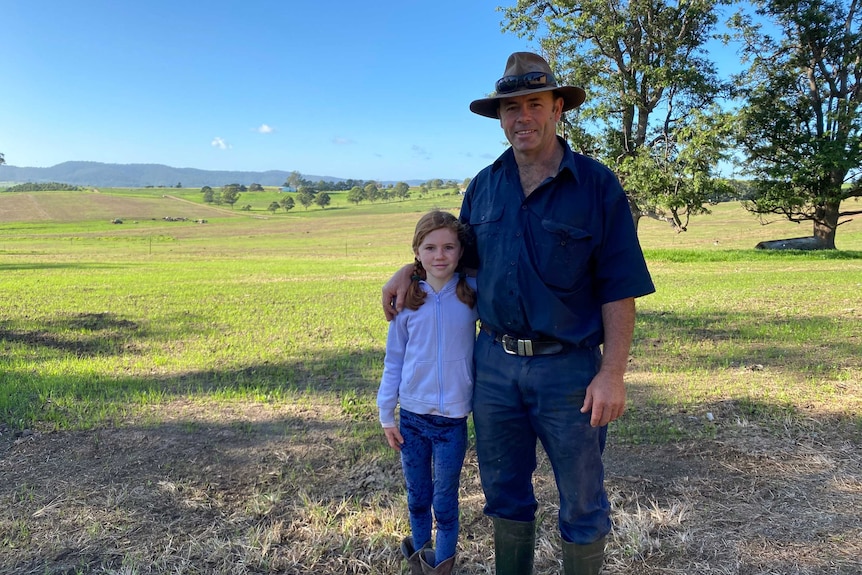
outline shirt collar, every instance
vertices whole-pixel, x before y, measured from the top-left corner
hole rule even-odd
[[[578,181],[578,173],[575,161],[575,154],[565,139],[558,135],[557,139],[563,145],[564,153],[558,174],[567,171],[571,173],[573,180]],[[513,149],[510,145],[494,162],[491,167],[492,173],[504,169],[509,169],[513,171],[512,173],[517,173],[517,166],[515,161]]]

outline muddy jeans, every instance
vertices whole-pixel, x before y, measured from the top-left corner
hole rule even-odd
[[[440,416],[410,413],[402,409],[400,413],[400,431],[404,440],[401,452],[402,465],[407,487],[407,499],[412,536],[417,548],[431,539],[432,521],[432,506],[437,529],[436,542],[436,557],[439,562],[449,558],[455,553],[459,529],[459,509],[458,496],[460,475],[466,451],[467,439],[467,418],[452,419]]]
[[[525,357],[507,354],[485,331],[480,331],[474,350],[476,369],[473,411],[480,476],[486,500],[485,513],[490,516],[519,521],[534,521],[537,505],[531,478],[537,463],[537,439],[541,441],[551,463],[560,497],[559,526],[562,538],[570,543],[589,544],[606,535],[610,531],[609,504],[603,485],[604,475],[602,460],[607,427],[594,428],[590,426],[590,413],[580,414],[587,386],[600,367],[601,357],[598,349],[572,349],[560,354]]]

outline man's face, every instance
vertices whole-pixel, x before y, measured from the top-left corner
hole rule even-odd
[[[552,145],[556,136],[556,123],[559,119],[563,102],[562,98],[555,98],[552,91],[546,91],[501,100],[499,111],[501,125],[508,140],[517,153],[527,154],[539,152]]]

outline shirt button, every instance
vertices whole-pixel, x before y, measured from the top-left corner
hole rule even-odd
[[[527,208],[527,206],[526,205],[522,205],[521,208],[522,210],[526,210]]]
[[[520,232],[516,232],[515,236],[517,237],[521,237],[521,233]]]

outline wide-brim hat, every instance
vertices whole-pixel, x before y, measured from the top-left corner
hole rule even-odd
[[[554,91],[564,100],[563,112],[570,110],[582,104],[586,97],[585,91],[580,87],[568,86],[558,86],[555,78],[548,63],[539,55],[528,52],[516,52],[509,56],[503,76],[496,82],[494,94],[489,97],[475,100],[469,104],[470,110],[475,113],[490,118],[499,118],[499,104],[501,99],[515,97],[547,91]]]

